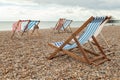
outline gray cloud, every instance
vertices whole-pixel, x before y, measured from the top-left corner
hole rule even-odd
[[[44,5],[49,4],[54,4],[66,6],[76,6],[88,8],[93,9],[106,9],[104,10],[109,9],[109,10],[116,9],[120,9],[120,0],[32,0],[33,2],[39,4],[39,5],[44,4]]]

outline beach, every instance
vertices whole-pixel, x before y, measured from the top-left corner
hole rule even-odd
[[[66,40],[72,33],[57,33],[56,35],[52,29],[40,29],[39,31],[39,35],[36,35],[34,34],[30,36],[27,36],[26,34],[21,37],[14,37],[12,40],[10,37],[12,33],[12,31],[0,31],[0,80],[31,80],[29,79],[34,80],[120,80],[120,26],[111,26],[107,27],[104,27],[102,31],[102,35],[103,34],[110,45],[111,46],[110,49],[113,53],[112,53],[106,56],[112,61],[107,61],[102,64],[98,66],[90,65],[76,60],[72,58],[67,55],[57,57],[51,60],[48,60],[47,57],[55,50],[49,46],[48,43],[52,43],[53,42]],[[101,45],[105,46],[102,40],[101,40],[98,35],[97,39]],[[73,32],[78,29],[77,28],[73,28],[72,30]]]

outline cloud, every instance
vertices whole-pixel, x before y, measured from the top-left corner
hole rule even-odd
[[[14,6],[34,6],[38,4],[33,2],[34,1],[28,0],[1,0],[0,2],[0,6],[11,6],[9,5]]]
[[[0,4],[4,5],[2,4],[10,5],[25,6],[31,6],[44,5],[42,6],[50,5],[54,5],[69,6],[73,6],[71,7],[77,6],[86,8],[91,9],[96,9],[109,10],[116,9],[120,10],[120,0],[1,0],[0,3]]]
[[[110,9],[108,10],[113,9],[120,9],[120,0],[43,0],[45,1],[41,0],[32,0],[33,2],[39,4],[39,5],[44,4],[54,4],[68,6],[76,6],[83,7],[91,9]]]
[[[1,0],[0,3],[0,16],[1,20],[11,20],[28,19],[35,19],[45,21],[55,21],[62,17],[74,20],[75,21],[85,20],[91,16],[98,16],[111,15],[115,17],[115,18],[119,18],[119,14],[120,14],[119,10],[119,6],[118,8],[120,2],[119,0],[113,1],[114,0],[107,1],[109,0],[96,0],[98,1],[92,0],[58,0],[60,1],[56,0]],[[114,2],[117,2],[115,6]]]

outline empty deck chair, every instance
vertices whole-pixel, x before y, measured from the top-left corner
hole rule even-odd
[[[13,22],[12,28],[12,32],[13,32],[11,36],[12,39],[16,32],[18,35],[19,37],[20,35],[19,31],[20,32],[23,31],[22,28],[24,29],[28,24],[29,22],[29,20],[20,20],[18,21],[14,23]]]
[[[32,28],[33,28],[31,35],[32,34],[33,34],[36,29],[38,34],[38,32],[39,26],[37,25],[41,22],[40,21],[30,20],[26,27],[25,27],[23,32],[22,35],[26,32]]]
[[[70,20],[66,19],[63,25],[59,30],[61,30],[65,32],[72,32],[71,27],[70,29],[70,25],[72,21],[73,20]]]
[[[64,18],[60,18],[56,25],[53,29],[54,30],[58,32],[58,33],[63,32],[72,32],[71,27],[70,29],[70,25],[72,21],[73,20],[69,20]]]
[[[95,34],[96,31],[100,26],[103,22],[111,18],[109,17],[105,16],[107,17],[91,17],[77,30],[65,41],[57,42],[53,43],[49,43],[50,46],[56,49],[55,50],[52,54],[51,52],[51,55],[47,58],[50,59],[54,58],[57,53],[61,51],[65,54],[66,54],[72,57],[73,58],[74,58],[83,62],[85,62],[89,64],[99,65],[100,64],[104,62],[109,60],[102,49],[100,45],[96,39]],[[100,52],[99,54],[84,48],[83,45],[89,41],[90,40],[92,39],[93,40],[97,47]],[[79,52],[80,50],[81,55],[76,54],[72,51],[71,50],[75,49],[73,48],[78,48]],[[69,44],[72,39],[76,40],[75,41],[74,43],[70,44]],[[83,33],[80,35],[78,34],[83,30],[85,29],[84,33]],[[78,35],[81,37],[77,38],[75,37]],[[89,55],[91,54],[92,56]],[[93,56],[95,57],[92,57]]]

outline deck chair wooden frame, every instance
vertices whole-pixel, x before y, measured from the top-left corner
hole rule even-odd
[[[93,38],[93,40],[96,45],[98,49],[101,53],[99,54],[97,54],[93,52],[82,47],[81,43],[80,43],[76,37],[83,29],[87,27],[87,25],[95,18],[91,16],[80,28],[73,33],[72,34],[60,47],[58,47],[50,43],[49,44],[50,46],[55,48],[55,51],[52,53],[51,54],[48,58],[49,59],[53,59],[57,53],[61,51],[65,54],[69,55],[70,57],[74,58],[83,62],[85,62],[89,64],[92,64],[97,65],[101,64],[106,61],[110,60],[110,58],[109,60],[103,51],[95,36],[93,34],[91,38],[92,40]],[[73,52],[72,52],[69,50],[65,50],[64,47],[65,45],[69,44],[72,39],[74,39],[76,44],[77,44],[77,46],[79,50],[83,56],[82,57],[77,55]],[[88,56],[88,52],[89,53],[95,56],[96,57],[91,58],[91,60]]]

